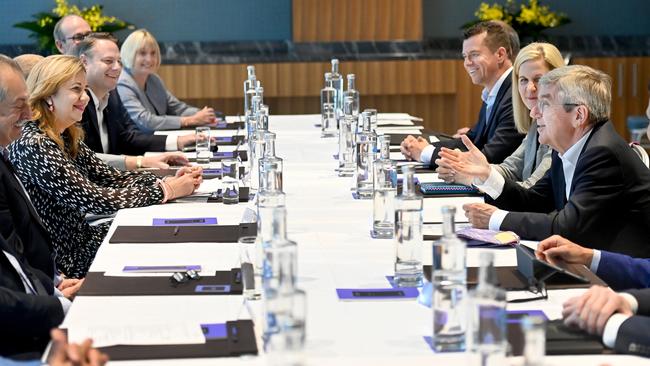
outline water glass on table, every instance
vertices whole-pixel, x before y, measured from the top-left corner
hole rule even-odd
[[[261,242],[258,241],[256,236],[245,236],[238,239],[240,263],[243,287],[243,296],[248,300],[257,300],[261,298],[261,273],[258,272],[258,266],[256,261],[261,261],[263,254],[261,251]]]
[[[221,160],[221,175],[223,190],[223,204],[237,204],[239,201],[239,160],[236,158],[226,158]]]
[[[197,164],[210,164],[210,159],[212,154],[210,148],[210,128],[205,126],[200,126],[195,129],[196,140],[196,144],[195,148],[196,152],[196,158]]]

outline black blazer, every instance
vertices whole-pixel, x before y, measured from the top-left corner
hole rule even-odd
[[[646,357],[650,357],[650,332],[647,331],[650,329],[650,289],[645,289],[641,290],[633,290],[628,292],[637,299],[638,305],[637,314],[629,318],[623,322],[618,331],[614,348],[616,352],[621,353],[633,354]]]
[[[518,132],[515,126],[514,121],[512,105],[512,78],[510,74],[504,80],[498,92],[491,112],[489,121],[486,124],[486,103],[482,104],[477,123],[467,134],[477,148],[479,148],[486,157],[488,161],[493,164],[499,164],[507,157],[511,155],[520,145],[525,135]],[[439,147],[446,147],[452,149],[456,149],[467,150],[460,139],[453,139],[434,143],[435,148],[431,161],[432,168],[436,167],[435,161],[438,157]]]
[[[18,254],[24,256],[31,265],[53,278],[55,271],[54,252],[49,234],[34,207],[14,174],[14,168],[0,157],[0,234]]]
[[[556,233],[584,246],[616,252],[638,257],[650,257],[650,171],[617,133],[611,123],[607,121],[596,124],[581,152],[576,165],[568,202],[565,198],[565,182],[561,159],[555,150],[552,155],[552,165],[544,177],[528,190],[507,179],[502,193],[494,203],[497,207],[514,212],[507,213],[500,230],[513,230],[525,239],[540,240]]]
[[[150,135],[141,132],[129,116],[117,92],[113,90],[109,92],[108,103],[104,111],[104,120],[107,124],[109,144],[109,150],[104,152],[101,142],[96,112],[96,107],[89,91],[88,93],[90,100],[82,116],[81,124],[85,132],[85,143],[92,150],[98,153],[136,155],[141,155],[148,151],[165,151],[166,136]]]
[[[22,258],[13,251],[11,247],[4,239],[0,238],[0,330],[0,356],[16,358],[36,358],[40,356],[50,338],[49,333],[50,329],[56,327],[63,321],[64,315],[61,303],[53,294],[54,285],[48,276],[25,263]],[[27,294],[19,275],[6,256],[3,251],[10,253],[19,261],[24,273],[33,273],[34,279],[40,281],[47,293],[42,295]]]

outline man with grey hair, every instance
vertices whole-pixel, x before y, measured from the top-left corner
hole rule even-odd
[[[552,166],[544,177],[528,190],[508,180],[497,184],[489,178],[477,186],[494,199],[494,204],[468,204],[463,207],[473,227],[515,231],[524,239],[541,240],[554,234],[561,235],[574,242],[589,243],[592,247],[639,257],[650,257],[650,246],[646,240],[650,235],[650,172],[609,122],[611,98],[611,78],[605,74],[586,66],[569,66],[552,70],[539,81],[538,105],[531,110],[531,117],[538,120],[539,142],[553,147]]]
[[[53,34],[55,41],[55,45],[61,54],[72,54],[76,45],[87,37],[92,31],[88,23],[81,17],[74,14],[63,16],[57,23],[54,28]]]
[[[55,279],[56,273],[49,234],[41,221],[32,204],[29,196],[15,174],[15,170],[9,161],[7,146],[21,135],[23,122],[31,118],[28,102],[27,88],[20,68],[16,62],[4,55],[0,55],[0,329],[7,330],[0,335],[0,356],[11,356],[36,352],[35,357],[42,352],[49,339],[49,330],[61,322],[82,282],[74,279]]]

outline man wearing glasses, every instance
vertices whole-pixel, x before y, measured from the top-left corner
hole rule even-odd
[[[77,44],[85,39],[92,31],[88,23],[84,19],[77,15],[66,15],[57,22],[54,29],[54,33],[55,43],[57,48],[61,54],[73,54],[74,48]]]
[[[553,70],[540,79],[539,104],[531,110],[531,116],[538,121],[539,142],[553,147],[552,164],[547,174],[530,189],[526,189],[511,181],[494,182],[489,178],[477,186],[495,200],[493,204],[469,204],[464,206],[466,215],[474,227],[514,231],[524,239],[541,240],[555,234],[561,235],[574,242],[589,243],[592,247],[639,257],[650,257],[650,247],[647,240],[650,235],[650,172],[609,122],[611,99],[611,79],[606,74],[585,66],[568,66]]]

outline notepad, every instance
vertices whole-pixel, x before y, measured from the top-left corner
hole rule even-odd
[[[202,344],[206,342],[206,338],[199,324],[185,323],[175,323],[171,317],[165,323],[153,324],[109,324],[82,326],[76,326],[68,329],[68,338],[69,342],[81,344],[87,337],[93,339],[93,345],[95,348],[119,345],[166,345],[189,344]]]
[[[474,194],[479,194],[479,192],[476,188],[459,184],[440,182],[424,182],[420,184],[420,191],[425,195],[456,195],[463,194],[467,195]]]

